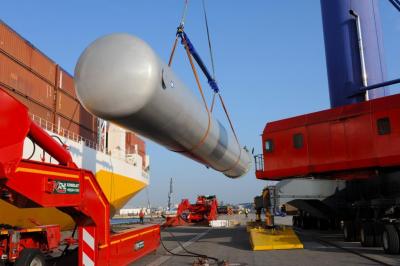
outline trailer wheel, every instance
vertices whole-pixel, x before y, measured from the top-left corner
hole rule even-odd
[[[370,222],[365,222],[361,224],[360,233],[360,241],[362,246],[366,247],[370,247],[374,246],[374,228],[372,223]]]
[[[355,237],[355,227],[353,222],[351,221],[344,221],[343,228],[344,240],[348,242],[354,241]]]
[[[35,249],[25,248],[20,254],[14,265],[17,266],[45,266],[46,264],[44,255],[39,251],[41,250]]]
[[[384,251],[389,254],[398,254],[400,250],[400,242],[399,235],[394,225],[392,224],[386,224],[383,232],[382,239]]]
[[[304,229],[308,229],[309,221],[308,222],[308,217],[304,216],[301,216],[300,223],[300,228]]]
[[[296,226],[297,228],[301,228],[302,222],[302,217],[301,216],[297,216],[296,221]]]
[[[292,219],[292,223],[293,227],[297,227],[297,222],[298,224],[297,220],[298,222],[297,216],[293,216]]]
[[[317,218],[316,219],[316,228],[319,230],[328,230],[329,228],[329,221],[325,219]]]
[[[329,218],[328,224],[329,222],[328,227],[328,229],[336,230],[340,230],[341,228],[341,221],[335,218],[331,218],[330,220]]]
[[[383,243],[382,242],[382,236],[384,228],[383,224],[378,222],[377,222],[373,224],[374,230],[374,243],[375,247],[382,247]]]

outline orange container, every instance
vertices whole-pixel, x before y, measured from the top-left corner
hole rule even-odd
[[[63,69],[60,69],[59,76],[58,75],[59,88],[64,92],[68,94],[74,98],[77,98],[75,91],[74,82],[73,77]]]
[[[57,101],[56,112],[77,123],[80,124],[80,114],[81,106],[79,102],[74,98],[68,94],[61,90],[58,90],[57,95]]]
[[[53,86],[39,77],[29,70],[25,68],[15,61],[14,61],[4,54],[0,53],[0,83],[6,87],[17,91],[24,96],[35,102],[50,108],[54,108],[55,95]]]
[[[76,96],[73,77],[17,33],[8,26],[4,22],[0,21],[0,84],[6,88],[17,98],[29,108],[31,113],[68,131],[70,134],[79,135],[88,140],[96,143],[97,137],[97,118],[86,111],[80,104]]]
[[[18,94],[14,91],[7,91],[11,93],[13,97],[14,97],[22,103],[29,109],[29,113],[34,115],[42,119],[44,124],[46,120],[51,123],[52,123],[54,118],[54,114],[52,110],[50,108],[44,107],[30,100],[25,97]],[[50,129],[51,125],[49,123],[49,128],[47,129]],[[37,121],[36,118],[35,121]]]
[[[134,133],[130,132],[126,132],[126,151],[129,155],[129,153],[134,153],[135,151],[135,145],[137,145],[137,147],[139,155],[143,156],[146,154],[146,150],[145,143],[139,136]]]
[[[7,54],[15,60],[39,76],[44,79],[49,83],[53,85],[55,84],[56,72],[56,64],[32,45],[9,27],[3,22],[0,21],[0,48],[2,52]]]

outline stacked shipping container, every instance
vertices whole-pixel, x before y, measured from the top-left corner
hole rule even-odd
[[[54,124],[56,129],[61,135],[66,130],[80,136],[93,143],[97,143],[97,118],[93,116],[84,109],[79,102],[75,93],[73,77],[55,63],[18,34],[2,21],[0,19],[0,86],[6,89],[15,97],[27,106],[32,114]],[[143,157],[145,154],[145,146],[144,141],[137,137],[135,134],[126,132],[126,150],[128,154],[138,144],[138,151]]]
[[[145,142],[135,134],[130,132],[126,132],[126,138],[125,142],[126,146],[126,153],[128,154],[132,154],[137,153],[144,158],[145,158],[146,153],[145,146]]]
[[[76,97],[74,87],[73,77],[63,70],[55,63],[1,21],[0,26],[0,85],[5,88],[26,105],[27,105],[31,113],[56,125],[56,127],[65,129],[93,142],[96,142],[97,136],[97,119],[83,109]]]

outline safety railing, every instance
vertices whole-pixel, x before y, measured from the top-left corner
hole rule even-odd
[[[96,142],[86,139],[79,135],[66,129],[59,127],[48,121],[36,115],[32,114],[30,114],[32,121],[36,122],[36,123],[44,129],[59,135],[73,141],[80,143],[84,143],[84,145],[91,148],[96,150],[101,151],[100,147]]]
[[[100,145],[93,141],[87,139],[75,133],[63,128],[59,127],[52,123],[36,115],[29,113],[31,119],[41,127],[46,130],[54,133],[67,139],[74,141],[78,143],[82,143],[86,146],[95,150],[102,152],[104,152]],[[122,160],[131,165],[135,165],[137,164],[126,155],[122,156],[117,154],[109,154],[114,158]],[[142,170],[142,177],[149,179],[149,174],[146,170]],[[147,159],[142,157],[143,160]]]

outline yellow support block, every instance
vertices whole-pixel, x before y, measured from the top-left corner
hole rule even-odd
[[[247,229],[250,234],[250,241],[253,251],[262,250],[271,250],[294,249],[302,249],[303,245],[300,241],[298,237],[295,233],[292,228],[284,227],[277,229],[253,228],[250,225]]]

